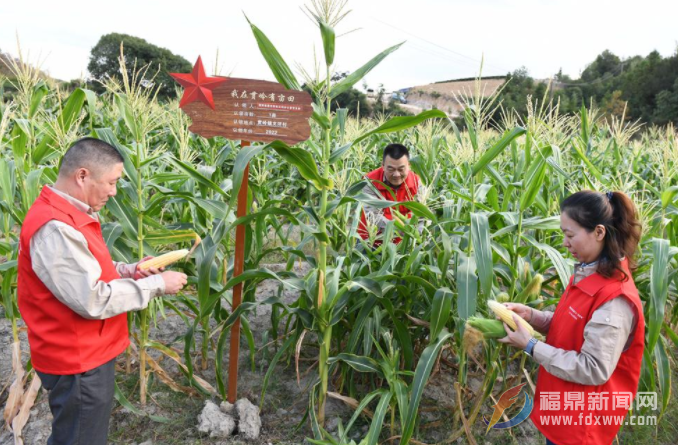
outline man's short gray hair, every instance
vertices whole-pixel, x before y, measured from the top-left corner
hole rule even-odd
[[[106,142],[92,137],[86,137],[78,140],[68,149],[62,159],[59,171],[59,176],[68,175],[80,168],[86,168],[95,174],[108,169],[116,164],[124,162],[124,158],[118,149]]]

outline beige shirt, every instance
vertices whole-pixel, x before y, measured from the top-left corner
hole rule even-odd
[[[99,280],[102,271],[98,262],[89,250],[84,235],[71,226],[60,221],[51,220],[38,230],[30,240],[30,252],[33,269],[38,277],[58,300],[83,317],[90,319],[106,319],[125,312],[146,308],[151,298],[164,293],[165,287],[163,277],[156,275],[134,281],[137,263],[129,264],[114,261],[116,269],[122,278],[105,283]],[[98,216],[90,206],[52,187],[52,191],[67,200],[78,209],[98,220]]]
[[[540,341],[533,348],[533,358],[551,374],[564,380],[585,385],[600,385],[608,381],[616,367],[622,352],[630,346],[637,322],[634,308],[626,298],[620,296],[610,300],[596,309],[584,330],[584,342],[580,352],[557,348]],[[544,334],[548,332],[554,312],[533,310],[530,324],[538,331]],[[584,267],[579,264],[575,266],[574,285],[596,271],[596,264]]]

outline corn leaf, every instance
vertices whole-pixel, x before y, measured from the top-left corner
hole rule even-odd
[[[492,253],[492,246],[490,240],[490,230],[487,215],[479,213],[471,213],[471,232],[473,243],[473,248],[477,266],[481,292],[488,298],[491,294],[493,270]]]
[[[662,326],[668,293],[669,252],[670,245],[668,240],[664,239],[654,238],[652,241],[652,257],[653,259],[650,271],[650,304],[648,309],[649,313],[648,334],[646,349],[653,351],[659,338]]]
[[[353,141],[353,146],[371,135],[389,133],[399,131],[413,127],[428,119],[439,118],[444,119],[448,117],[442,110],[427,110],[415,116],[400,116],[392,118],[377,128],[366,133],[365,133]]]
[[[666,343],[664,338],[660,337],[654,349],[654,355],[657,365],[657,369],[659,388],[662,395],[662,401],[660,419],[663,415],[669,403],[671,392],[671,372],[669,358],[666,349]]]
[[[482,170],[504,150],[513,140],[522,135],[527,131],[521,127],[516,127],[501,138],[498,142],[484,153],[481,157],[474,165],[472,169],[472,174],[476,175]]]
[[[457,310],[458,316],[462,319],[467,319],[475,313],[476,309],[478,289],[478,279],[476,275],[476,266],[474,257],[468,257],[460,253],[456,276],[457,280],[457,290],[458,294],[457,301]]]
[[[247,21],[250,25],[260,51],[267,63],[277,81],[283,85],[288,89],[297,90],[301,90],[300,85],[289,67],[275,47],[263,32],[250,21],[246,16]]]
[[[342,93],[349,90],[386,57],[405,43],[403,42],[387,49],[382,52],[369,61],[364,65],[350,74],[332,87],[330,91],[330,99],[333,99]]]
[[[445,326],[450,317],[451,313],[453,294],[449,288],[441,288],[436,291],[431,308],[430,325],[430,333],[429,337],[430,343],[433,343]]]
[[[290,147],[282,141],[275,141],[265,146],[272,148],[285,160],[296,167],[300,174],[306,179],[314,184],[316,188],[320,190],[325,189],[329,189],[333,187],[332,180],[323,178],[320,174],[315,161],[310,153],[302,148]]]
[[[377,445],[382,428],[384,418],[389,409],[389,405],[392,395],[391,391],[383,393],[375,411],[366,439],[368,445]]]
[[[415,375],[411,385],[412,388],[409,401],[407,417],[400,441],[401,445],[408,444],[414,432],[414,429],[418,415],[418,409],[424,389],[428,381],[432,369],[443,346],[452,336],[447,330],[443,330],[436,339],[434,343],[425,348],[421,355],[415,371]]]
[[[345,363],[358,372],[371,373],[376,373],[378,376],[383,378],[383,373],[377,361],[370,357],[357,355],[348,353],[341,353],[336,356],[328,358],[328,364],[332,364],[341,361]]]

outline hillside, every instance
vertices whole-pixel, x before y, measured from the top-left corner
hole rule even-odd
[[[457,116],[463,108],[463,97],[474,94],[475,80],[459,80],[415,86],[408,89],[407,94],[407,106],[414,111],[417,109],[421,110],[430,109],[434,107],[446,112],[451,116]],[[495,93],[504,83],[506,79],[481,79],[481,93],[484,98]]]

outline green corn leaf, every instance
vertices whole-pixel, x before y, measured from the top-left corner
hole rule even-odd
[[[658,340],[664,319],[664,313],[669,291],[668,290],[669,254],[669,241],[665,239],[654,238],[652,241],[652,264],[650,272],[650,304],[648,309],[649,313],[648,334],[646,349],[653,351]]]
[[[408,414],[399,444],[403,445],[408,444],[413,435],[418,413],[418,409],[424,389],[428,381],[432,369],[443,346],[452,336],[447,330],[443,330],[432,345],[427,346],[421,355],[415,371],[415,375],[411,385],[412,388],[408,406]]]
[[[362,356],[346,353],[341,353],[336,356],[328,358],[328,364],[332,364],[341,361],[345,363],[358,372],[370,373],[374,373],[383,378],[383,374],[378,362],[370,357]]]
[[[431,308],[429,342],[433,343],[445,326],[450,317],[451,313],[453,295],[451,290],[448,288],[441,288],[436,291]]]
[[[457,310],[458,316],[462,319],[467,319],[475,313],[476,309],[478,289],[478,279],[476,275],[476,266],[474,258],[459,254],[459,262],[456,275],[458,296],[457,301]]]
[[[471,213],[471,229],[472,241],[478,272],[481,291],[485,297],[489,297],[491,294],[493,270],[492,253],[492,246],[490,240],[490,232],[488,219],[485,214],[477,213]]]
[[[485,152],[473,167],[472,172],[473,176],[477,174],[482,170],[504,150],[514,139],[526,133],[525,129],[521,127],[516,127],[505,135],[493,146]]]
[[[399,131],[413,127],[428,119],[439,118],[444,119],[448,117],[443,111],[437,110],[428,110],[414,116],[401,116],[392,118],[377,128],[366,133],[357,138],[353,143],[354,145],[358,143],[371,135],[389,133]]]
[[[300,174],[306,179],[314,184],[316,188],[320,190],[325,189],[330,189],[334,186],[332,180],[323,178],[320,174],[315,161],[310,153],[302,148],[290,147],[282,141],[275,141],[265,146],[272,148],[285,160],[296,167]]]
[[[367,445],[377,445],[382,428],[384,418],[389,409],[389,404],[392,396],[392,392],[385,392],[381,397],[376,409],[375,408],[374,416],[370,425],[366,439],[367,441]]]
[[[330,99],[334,99],[340,94],[349,90],[386,57],[400,47],[405,42],[392,46],[376,56],[360,68],[350,74],[332,87],[330,91]]]
[[[666,349],[666,342],[661,336],[654,349],[654,354],[656,362],[659,387],[662,397],[662,403],[660,413],[660,420],[665,412],[670,400],[671,392],[671,371],[669,358]]]
[[[288,89],[297,90],[302,90],[296,78],[276,48],[267,37],[260,29],[250,22],[246,15],[246,18],[251,27],[253,33],[261,53],[263,56],[277,81],[283,85]]]

